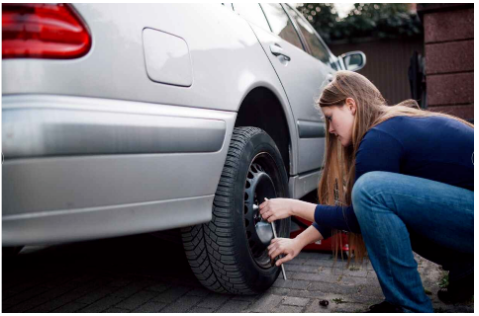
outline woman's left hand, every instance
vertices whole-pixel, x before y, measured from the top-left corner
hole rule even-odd
[[[275,199],[267,200],[262,203],[259,207],[262,218],[270,223],[277,220],[286,218],[292,216],[293,207],[296,200],[285,198],[273,198]]]
[[[272,260],[280,255],[284,255],[284,257],[277,260],[275,265],[278,266],[295,258],[300,252],[302,248],[296,241],[296,239],[282,238],[276,238],[271,241],[271,243],[268,247],[268,254]]]

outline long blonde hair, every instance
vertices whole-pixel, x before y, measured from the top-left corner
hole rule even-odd
[[[447,114],[429,111],[420,109],[418,103],[414,100],[406,100],[394,106],[388,106],[385,100],[375,85],[362,75],[351,71],[337,71],[334,80],[325,87],[317,103],[320,108],[332,106],[344,106],[346,98],[352,98],[356,102],[357,108],[353,124],[351,146],[343,147],[336,136],[327,132],[325,142],[324,169],[318,187],[318,199],[320,204],[351,206],[351,195],[355,177],[355,168],[356,154],[360,143],[367,131],[373,127],[393,117],[399,116],[422,117],[438,116],[451,118],[460,121],[474,129],[474,125],[460,118]],[[361,235],[350,232],[348,243],[349,247],[348,266],[351,259],[351,254],[354,254],[355,262],[362,262],[367,250]],[[338,231],[334,230],[332,239],[335,260],[340,250],[342,256],[342,239]],[[326,131],[329,131],[329,121],[326,119]]]

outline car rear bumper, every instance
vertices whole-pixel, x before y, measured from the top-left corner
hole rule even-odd
[[[205,222],[211,219],[212,202],[225,160],[237,113],[175,106],[103,99],[40,95],[10,95],[2,97],[2,137],[4,161],[2,166],[3,196],[3,246],[72,241],[109,237],[167,229]]]

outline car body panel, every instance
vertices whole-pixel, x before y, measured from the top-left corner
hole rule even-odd
[[[210,220],[213,198],[226,156],[237,113],[125,101],[61,96],[16,95],[3,97],[3,138],[7,158],[14,153],[17,158],[5,160],[2,166],[3,245],[11,245],[40,243],[110,237],[113,231],[120,235],[180,227]],[[165,122],[176,125],[171,134],[165,133]],[[190,130],[199,123],[209,131],[201,137],[201,129]],[[192,137],[199,141],[207,136],[214,136],[199,147]],[[53,115],[59,122],[43,119],[48,114]],[[130,121],[126,125],[122,117],[127,114]],[[161,152],[173,145],[174,152]],[[18,158],[18,153],[23,153],[23,158]],[[141,127],[135,131],[135,123]],[[176,208],[176,214],[168,214]],[[36,115],[43,110],[45,115]],[[19,135],[15,128],[20,126]],[[92,233],[93,226],[98,230]]]
[[[259,27],[252,24],[253,29],[263,47],[264,50],[279,77],[288,97],[296,124],[296,128],[302,124],[316,124],[318,127],[324,124],[319,111],[315,106],[315,102],[319,96],[322,89],[326,84],[329,76],[335,71],[320,61],[308,54],[303,50],[291,44],[285,40]],[[324,133],[311,134],[308,138],[298,138],[298,165],[297,172],[300,174],[321,168],[323,158],[324,146]],[[271,50],[273,45],[279,45],[283,51],[291,60],[287,61],[281,56],[274,56]]]
[[[92,48],[84,57],[67,60],[24,58],[2,60],[3,116],[2,138],[5,160],[2,166],[3,196],[3,246],[9,246],[93,239],[174,228],[207,222],[211,219],[213,198],[220,178],[237,115],[243,101],[253,89],[260,87],[268,89],[276,96],[285,115],[290,140],[290,197],[299,198],[315,188],[319,179],[324,147],[324,128],[314,102],[331,69],[295,46],[291,54],[293,59],[288,69],[268,52],[269,44],[279,41],[279,37],[257,29],[228,7],[217,4],[74,4],[73,8],[79,13],[92,34]],[[173,36],[178,49],[162,50],[161,44],[170,43]],[[164,65],[166,56],[178,53],[178,59],[170,65]],[[290,44],[284,41],[280,44],[289,49]],[[145,44],[145,30],[150,34]]]

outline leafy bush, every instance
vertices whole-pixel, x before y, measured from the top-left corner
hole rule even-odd
[[[304,3],[297,6],[298,11],[302,12],[324,40],[329,43],[339,40],[349,40],[368,37],[381,38],[414,37],[422,35],[422,25],[417,15],[408,11],[407,4],[381,3],[356,3],[348,16],[343,19],[339,18],[338,14],[333,4],[323,3]]]

